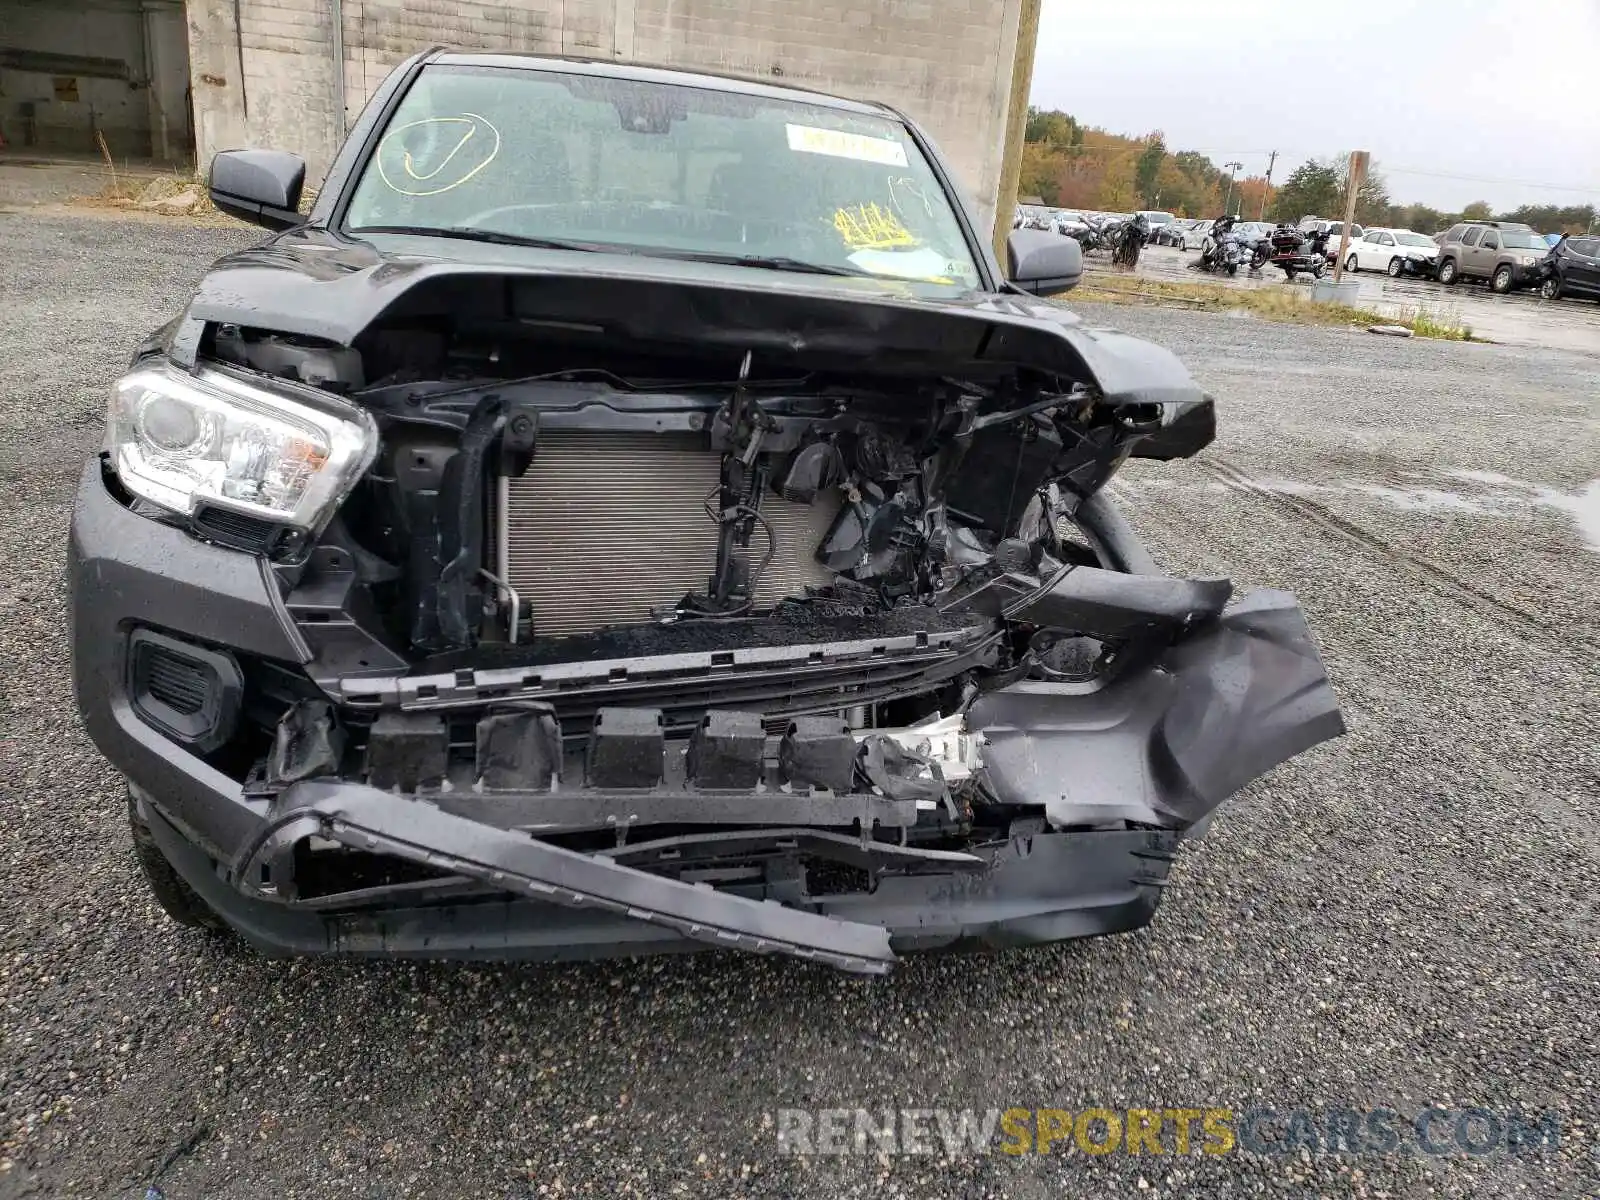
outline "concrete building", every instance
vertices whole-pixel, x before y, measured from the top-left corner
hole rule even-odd
[[[293,150],[307,158],[313,178],[319,180],[349,123],[389,68],[415,51],[432,45],[604,57],[749,74],[891,103],[929,128],[988,220],[998,191],[1022,0],[0,0],[0,134],[13,147],[93,150],[102,131],[116,154],[172,158],[194,152],[202,166],[217,149],[258,145]],[[179,36],[186,16],[187,58]]]
[[[0,141],[8,152],[99,155],[103,138],[105,150],[120,159],[132,157],[181,162],[191,159],[194,147],[189,105],[188,33],[183,0],[0,0]]]

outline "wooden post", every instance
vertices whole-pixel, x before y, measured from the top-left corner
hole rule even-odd
[[[1334,282],[1338,283],[1342,278],[1350,237],[1350,229],[1354,219],[1358,193],[1363,183],[1369,160],[1369,154],[1365,151],[1353,151],[1349,160],[1346,201],[1340,243],[1335,259]]]
[[[1020,177],[1022,150],[1026,127],[1028,103],[1037,41],[1042,0],[1019,0],[1019,13],[1001,167],[992,234],[994,251],[1003,276],[1008,267],[1006,244],[1017,199]]]

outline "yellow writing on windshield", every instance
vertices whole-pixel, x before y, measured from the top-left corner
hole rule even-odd
[[[870,202],[852,207],[841,207],[834,213],[833,224],[843,241],[852,249],[888,249],[917,246],[921,243],[904,225],[893,211],[874,202]]]
[[[477,113],[419,119],[391,129],[380,142],[376,155],[376,165],[381,180],[394,191],[407,196],[424,197],[445,193],[474,177],[494,160],[501,146],[500,132],[492,122]]]

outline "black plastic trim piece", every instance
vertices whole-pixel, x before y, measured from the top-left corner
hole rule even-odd
[[[227,742],[236,728],[243,690],[243,678],[232,655],[202,647],[141,627],[129,634],[127,688],[134,709],[146,723],[200,753],[209,753]],[[157,695],[157,672],[192,671],[198,688],[193,709]]]

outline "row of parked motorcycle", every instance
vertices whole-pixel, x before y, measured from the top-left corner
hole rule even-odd
[[[1200,259],[1192,266],[1203,272],[1235,275],[1242,265],[1251,271],[1259,271],[1269,265],[1281,269],[1289,281],[1302,274],[1320,278],[1327,268],[1327,231],[1304,232],[1285,224],[1277,225],[1266,237],[1256,237],[1238,228],[1238,217],[1223,217],[1215,222],[1202,243]]]
[[[1215,221],[1202,243],[1200,257],[1192,266],[1201,272],[1234,275],[1242,268],[1254,272],[1270,265],[1281,269],[1290,280],[1301,274],[1320,278],[1327,269],[1327,232],[1304,232],[1288,225],[1278,225],[1265,236],[1255,236],[1251,225],[1240,229],[1241,218],[1225,216]],[[1129,268],[1136,266],[1142,247],[1151,241],[1153,229],[1144,214],[1101,216],[1082,214],[1069,225],[1043,224],[1047,217],[1020,210],[1013,225],[1053,229],[1077,241],[1085,254],[1107,250],[1114,264]]]
[[[1142,248],[1151,240],[1152,230],[1146,217],[1138,213],[1126,216],[1084,216],[1072,225],[1058,228],[1059,232],[1077,241],[1085,255],[1098,251],[1108,251],[1115,265],[1131,268],[1136,266]]]

